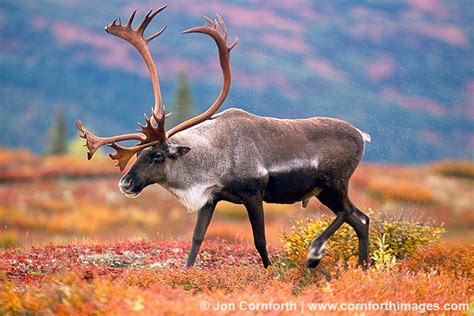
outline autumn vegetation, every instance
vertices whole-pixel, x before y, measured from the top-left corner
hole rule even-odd
[[[351,186],[352,200],[371,217],[370,270],[364,271],[357,267],[357,244],[353,230],[344,224],[328,243],[326,255],[318,268],[310,271],[303,266],[307,248],[312,239],[327,226],[333,215],[314,198],[305,211],[298,205],[266,205],[267,230],[273,267],[262,269],[259,256],[252,244],[250,225],[244,208],[226,202],[219,205],[195,267],[185,268],[195,216],[184,211],[168,193],[155,186],[146,189],[139,198],[131,200],[122,196],[117,189],[117,180],[120,175],[107,160],[98,160],[93,163],[69,156],[38,156],[23,150],[0,150],[0,314],[77,314],[210,314],[199,307],[203,300],[214,306],[218,303],[253,302],[317,302],[322,303],[367,302],[448,303],[472,303],[474,295],[474,221],[472,195],[474,184],[472,162],[441,162],[425,166],[362,165],[354,175]],[[462,315],[462,311],[450,311],[443,314]],[[328,315],[348,313],[341,311],[327,311]],[[367,311],[362,314],[381,314],[376,311]],[[403,314],[420,314],[412,311]]]

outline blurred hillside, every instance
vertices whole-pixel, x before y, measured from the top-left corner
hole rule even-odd
[[[473,158],[474,134],[474,78],[472,52],[473,34],[472,22],[474,6],[469,1],[353,1],[339,2],[294,0],[267,2],[228,1],[224,2],[168,1],[168,8],[149,26],[150,32],[168,24],[165,34],[151,44],[160,77],[165,104],[173,104],[171,97],[176,85],[176,73],[183,68],[188,72],[195,102],[202,112],[214,99],[220,90],[221,78],[214,43],[200,35],[180,35],[181,30],[203,23],[202,16],[220,13],[227,22],[232,40],[237,35],[241,41],[231,54],[235,81],[225,107],[239,107],[257,114],[285,117],[331,116],[347,120],[372,135],[373,142],[367,148],[366,157],[370,160],[398,162],[415,162],[447,158]],[[15,1],[5,0],[0,3],[0,146],[24,146],[43,153],[47,145],[47,130],[52,123],[54,108],[63,107],[68,121],[70,138],[74,135],[73,121],[79,117],[98,134],[111,134],[135,130],[143,112],[148,111],[153,100],[146,69],[141,59],[131,46],[105,33],[102,27],[119,15],[124,22],[135,8],[139,9],[139,20],[147,10],[165,4],[157,1],[116,1],[112,2],[43,0],[39,1]]]

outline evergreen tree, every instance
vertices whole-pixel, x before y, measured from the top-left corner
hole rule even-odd
[[[47,153],[51,155],[59,155],[66,154],[68,148],[67,141],[65,116],[62,110],[58,109],[57,111],[56,109],[53,125],[50,129],[48,134],[49,142],[49,148]]]
[[[170,127],[175,126],[180,123],[196,115],[196,109],[193,103],[191,91],[188,79],[187,74],[184,70],[180,70],[178,74],[178,81],[174,99],[173,108],[171,112],[173,113],[169,119]]]

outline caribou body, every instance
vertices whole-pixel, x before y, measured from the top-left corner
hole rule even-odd
[[[231,78],[229,52],[236,44],[226,47],[227,31],[223,21],[218,15],[218,21],[209,20],[212,27],[207,26],[190,29],[185,33],[198,32],[210,35],[217,43],[224,80],[223,88],[220,95],[208,111],[179,125],[168,132],[164,131],[165,112],[161,104],[156,69],[149,68],[157,102],[150,118],[146,117],[147,124],[143,125],[140,133],[103,138],[93,135],[78,122],[77,126],[86,140],[90,158],[98,147],[107,144],[118,151],[110,157],[117,160],[122,170],[132,155],[137,154],[137,160],[119,182],[120,190],[129,197],[136,197],[148,185],[159,184],[169,191],[191,212],[197,212],[197,220],[187,266],[193,265],[218,202],[223,200],[246,206],[251,224],[255,245],[266,268],[270,263],[266,247],[263,202],[287,204],[299,202],[306,206],[310,198],[316,197],[336,214],[336,218],[321,235],[314,239],[308,252],[308,267],[316,267],[322,257],[327,239],[345,222],[355,228],[359,241],[359,262],[365,268],[368,261],[368,238],[369,218],[353,205],[348,196],[349,179],[362,158],[366,141],[370,141],[370,136],[346,122],[332,118],[280,119],[257,116],[239,109],[229,109],[218,114],[214,114],[227,97]],[[152,39],[158,36],[162,31],[145,40],[145,47],[138,48],[132,34],[139,34],[138,39],[143,38],[142,24],[147,26],[150,20],[165,7],[154,12],[150,11],[135,32],[130,28],[135,12],[126,26],[114,22],[106,27],[106,31],[130,41],[142,54],[148,64],[154,65],[146,45]],[[136,146],[129,148],[118,146],[116,141],[135,139],[141,141]]]

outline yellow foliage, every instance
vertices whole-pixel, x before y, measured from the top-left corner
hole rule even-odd
[[[389,270],[394,267],[396,263],[396,259],[386,240],[386,236],[385,232],[382,237],[383,238],[378,238],[376,242],[377,248],[373,252],[371,257],[377,270]]]
[[[426,223],[404,220],[392,220],[382,219],[370,213],[371,220],[370,231],[370,255],[374,257],[374,251],[380,248],[379,240],[383,240],[384,248],[387,252],[389,248],[392,255],[397,259],[401,259],[408,256],[417,250],[439,240],[440,236],[444,231],[444,227],[437,227]],[[301,263],[305,262],[309,246],[314,238],[315,238],[332,222],[333,218],[323,215],[321,219],[309,219],[297,221],[293,227],[290,233],[284,233],[282,237],[286,254],[294,263]],[[340,260],[347,262],[351,256],[357,257],[358,253],[358,243],[356,234],[352,227],[345,223],[336,232],[328,241],[326,249],[328,256],[333,258],[336,262]]]

